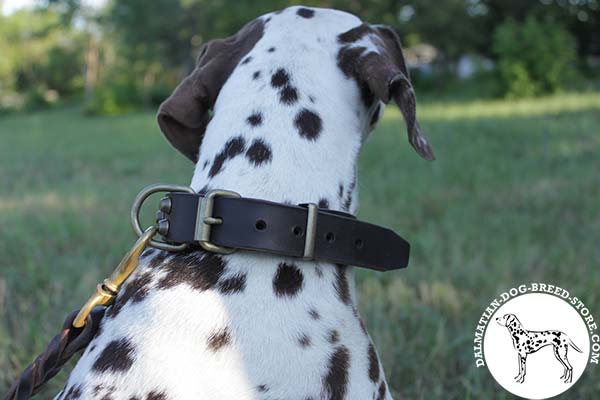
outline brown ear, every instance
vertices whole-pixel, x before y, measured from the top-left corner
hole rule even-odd
[[[360,73],[362,78],[376,96],[382,101],[387,103],[393,98],[401,111],[406,124],[409,141],[420,156],[428,160],[434,160],[435,156],[426,138],[422,132],[416,117],[416,98],[402,51],[400,39],[392,28],[381,25],[374,25],[374,30],[380,40],[378,44],[380,48],[380,53],[371,52],[365,55],[360,63]]]
[[[224,39],[213,40],[207,43],[202,50],[194,71],[179,84],[169,98],[162,103],[159,109],[157,119],[161,130],[171,145],[192,161],[197,162],[200,145],[210,118],[210,113],[221,89],[240,60],[253,48],[255,44],[263,35],[264,25],[262,20],[257,19],[247,24],[236,34]]]

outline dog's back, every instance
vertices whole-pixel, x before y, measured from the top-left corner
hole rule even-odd
[[[226,256],[196,250],[174,253],[147,250],[136,273],[130,278],[102,323],[101,330],[76,366],[60,398],[120,399],[391,399],[377,354],[357,311],[352,267],[296,260],[242,251]],[[356,162],[361,147],[389,99],[396,99],[406,120],[411,145],[426,158],[434,158],[416,123],[414,97],[397,37],[389,28],[363,24],[357,17],[334,10],[294,7],[256,19],[231,38],[209,42],[198,59],[198,67],[160,108],[159,125],[171,143],[197,164],[191,186],[197,191],[220,188],[236,191],[245,196],[295,204],[313,202],[324,208],[356,212]]]

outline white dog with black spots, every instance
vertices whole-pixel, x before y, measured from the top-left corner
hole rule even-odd
[[[138,270],[130,277],[113,306],[108,309],[99,332],[78,362],[58,399],[151,400],[357,399],[392,399],[377,353],[357,310],[353,267],[297,260],[273,255],[240,251],[230,255],[219,255],[194,248],[177,254],[152,249],[143,254]],[[199,56],[197,67],[162,105],[158,117],[159,126],[172,145],[196,163],[191,185],[198,192],[219,188],[236,191],[243,196],[293,204],[315,202],[321,207],[355,213],[357,209],[357,159],[362,146],[389,101],[394,99],[405,117],[410,144],[427,160],[434,156],[416,121],[414,95],[398,37],[390,27],[365,24],[357,17],[341,11],[297,6],[262,16],[245,25],[235,36],[206,43]]]

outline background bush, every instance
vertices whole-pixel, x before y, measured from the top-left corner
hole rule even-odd
[[[498,58],[497,69],[504,94],[513,97],[523,97],[555,92],[560,89],[564,88],[575,79],[576,43],[571,34],[560,24],[548,18],[540,20],[533,16],[530,16],[521,24],[513,20],[508,20],[497,28],[493,37],[493,51]]]

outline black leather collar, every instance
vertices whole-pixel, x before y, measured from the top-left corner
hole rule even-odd
[[[202,194],[171,192],[160,202],[159,223],[159,232],[167,242],[178,244],[198,244],[210,251],[229,253],[239,249],[271,253],[308,260],[323,261],[358,266],[381,271],[405,268],[408,264],[410,244],[392,230],[358,220],[350,214],[326,209],[319,209],[315,204],[289,205],[262,200],[240,197],[235,193],[217,190]]]

